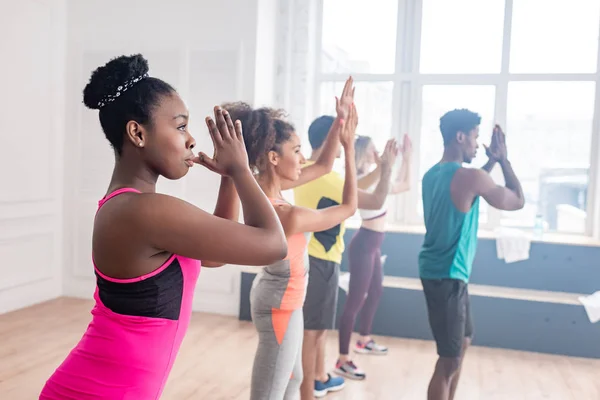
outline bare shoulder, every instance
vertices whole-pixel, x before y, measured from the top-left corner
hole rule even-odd
[[[286,235],[288,237],[303,230],[303,224],[311,220],[311,218],[316,211],[311,209],[293,205],[288,203],[283,203],[274,205],[275,210],[279,218]]]
[[[481,183],[491,179],[487,172],[479,168],[468,168],[462,167],[458,169],[453,180],[453,184],[457,185],[461,190],[466,191],[477,191],[477,189],[481,184]]]
[[[451,183],[451,197],[456,207],[463,212],[467,212],[470,208],[476,196],[479,191],[480,183],[483,178],[481,174],[488,174],[484,171],[479,169],[462,167],[457,170]]]
[[[190,203],[181,199],[168,195],[157,193],[139,193],[141,194],[122,195],[112,200],[104,206],[110,215],[109,219],[118,229],[128,232],[135,232],[138,239],[142,239],[160,231],[167,232],[187,226],[207,223],[210,214]]]

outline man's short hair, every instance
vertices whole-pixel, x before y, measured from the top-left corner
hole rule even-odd
[[[455,140],[456,136],[459,131],[467,134],[475,128],[481,123],[481,119],[480,115],[467,109],[455,109],[448,112],[440,118],[440,130],[444,140],[444,144],[448,144]]]

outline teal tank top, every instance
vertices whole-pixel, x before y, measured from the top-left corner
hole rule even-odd
[[[426,232],[423,245],[419,255],[419,270],[421,279],[457,279],[468,283],[474,258],[476,252],[479,211],[479,197],[476,197],[470,210],[466,213],[459,211],[452,200],[450,190],[450,186],[455,173],[462,166],[458,163],[439,163],[432,167],[424,176],[422,180],[422,195]]]

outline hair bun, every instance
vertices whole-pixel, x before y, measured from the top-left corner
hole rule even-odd
[[[86,107],[93,109],[100,109],[99,103],[105,98],[117,93],[119,87],[131,80],[144,75],[148,73],[149,69],[147,60],[140,54],[118,57],[111,60],[106,64],[96,69],[92,74],[89,82],[84,89],[83,94],[83,101]]]

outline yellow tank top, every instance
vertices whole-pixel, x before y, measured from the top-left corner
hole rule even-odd
[[[320,209],[341,204],[343,195],[344,180],[340,174],[332,171],[322,177],[294,189],[294,199],[295,205],[313,209]],[[341,263],[343,253],[345,248],[344,241],[345,225],[343,221],[341,224],[322,232],[316,232],[311,235],[308,247],[308,254],[313,257],[331,262]],[[307,166],[314,162],[308,161]]]

